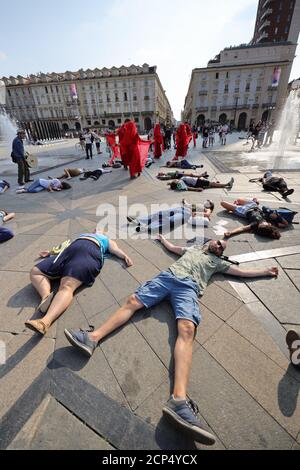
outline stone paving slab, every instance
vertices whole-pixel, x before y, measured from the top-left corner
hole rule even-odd
[[[202,320],[197,332],[196,341],[203,345],[224,323],[220,318],[207,308],[203,304],[201,307],[201,314]]]
[[[287,432],[296,438],[300,429],[300,409],[297,405],[298,394],[300,388],[300,384],[264,354],[234,331],[225,324],[204,346],[207,350],[237,381],[270,415],[274,417]]]
[[[238,278],[223,276],[223,281],[219,283],[217,282],[218,285],[225,290],[227,290],[230,294],[235,296],[245,304],[248,304],[252,302],[257,302],[257,298],[245,283],[242,278]]]
[[[105,440],[101,438],[76,418],[65,408],[52,397],[47,397],[17,436],[8,448],[8,450],[99,450],[115,450]],[[57,426],[59,422],[59,434],[57,431]]]
[[[296,255],[284,256],[277,258],[277,261],[283,269],[292,269],[297,270],[295,269],[300,269],[300,254],[294,254]]]
[[[220,319],[225,321],[237,311],[241,306],[242,302],[222,289],[212,283],[206,289],[203,296],[201,298],[200,303],[206,307],[219,317]]]
[[[250,261],[253,261],[266,259],[275,258],[280,260],[281,257],[286,257],[286,255],[298,255],[298,251],[300,250],[299,244],[294,246],[283,247],[277,248],[268,249],[261,251],[255,251],[235,256],[233,259],[241,263],[246,263]]]
[[[300,271],[298,270],[292,270],[290,269],[285,271],[286,275],[290,278],[293,283],[297,288],[300,292]],[[300,311],[299,314],[300,316]]]
[[[18,335],[7,345],[7,361],[5,365],[0,367],[1,386],[0,418],[4,415],[20,397],[45,368],[48,360],[54,349],[54,340],[47,338],[42,338],[35,336]]]
[[[277,279],[273,279],[269,278],[256,280],[246,280],[246,282],[252,291],[258,298],[272,313],[281,323],[289,323],[300,324],[299,309],[300,295],[298,290],[292,285],[284,271],[277,265],[279,268],[279,275]],[[247,269],[258,268],[265,268],[276,265],[276,262],[269,260],[264,260],[251,263],[247,263]],[[276,300],[274,303],[274,296],[271,292],[276,292]]]
[[[116,379],[112,370],[107,361],[101,348],[97,348],[91,359],[87,358],[70,345],[64,334],[64,329],[89,329],[90,323],[94,323],[93,320],[87,321],[79,305],[75,303],[58,321],[58,333],[53,356],[56,367],[64,367],[72,371],[102,392],[110,397],[118,403],[124,406],[128,407],[126,399]],[[107,310],[103,316],[107,315],[115,311],[118,306],[116,305]],[[98,323],[94,326],[99,327]]]
[[[88,319],[103,311],[112,305],[116,303],[116,299],[107,288],[104,284],[101,278],[101,274],[96,280],[93,288],[87,288],[80,291],[76,296],[76,298],[79,304],[87,319]],[[92,294],[92,289],[94,290],[94,294]],[[96,297],[94,296],[96,292]]]
[[[29,278],[27,273],[11,272],[0,271],[0,286],[1,284],[0,295],[1,312],[0,319],[0,331],[16,333],[22,333],[27,330],[25,327],[24,322],[33,315],[36,307],[39,303],[39,298],[33,289],[29,282]]]
[[[249,342],[271,359],[280,367],[285,370],[289,365],[289,360],[281,351],[270,335],[263,326],[256,316],[254,316],[248,306],[243,305],[228,321],[227,324]]]
[[[209,353],[201,348],[194,354],[189,392],[190,397],[198,403],[201,413],[211,428],[216,433],[226,449],[252,450],[275,449],[290,449],[294,439],[273,419],[221,365],[217,363]]]
[[[44,250],[47,250],[61,243],[64,239],[68,238],[67,236],[55,235],[51,236],[45,235],[23,235],[23,234],[14,237],[8,244],[0,246],[0,254],[3,253],[1,264],[1,270],[25,272],[29,272],[41,259],[39,259],[39,253]],[[29,274],[28,279],[29,281]]]
[[[105,262],[103,269],[102,267],[101,278],[103,283],[109,291],[117,301],[123,298],[132,294],[138,288],[140,284],[131,276],[130,269],[132,268],[125,268],[124,261],[111,258]]]
[[[130,406],[133,411],[138,407],[141,402],[167,378],[168,374],[160,359],[156,354],[137,329],[132,323],[128,324],[113,334],[108,338],[101,342],[101,348],[114,374],[118,383]],[[104,312],[96,316],[92,319],[94,324],[100,326],[114,311],[113,307]]]
[[[127,243],[123,241],[118,241],[118,245],[133,259],[134,265],[130,268],[129,273],[137,282],[141,284],[156,276],[160,273],[159,269],[146,259],[139,253],[138,253]]]
[[[56,198],[49,193],[31,194],[26,194],[14,195],[12,198],[12,192],[8,192],[1,196],[1,200],[3,207],[7,207],[11,212],[24,213],[44,213],[46,208],[47,213],[55,214],[59,212],[63,212],[65,209]],[[57,196],[58,193],[54,195]]]

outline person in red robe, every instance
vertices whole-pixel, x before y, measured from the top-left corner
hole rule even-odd
[[[120,152],[123,165],[125,170],[128,170],[129,161],[127,156],[126,153],[126,145],[124,145],[124,138],[126,131],[126,124],[131,121],[128,119],[126,119],[123,125],[117,130],[117,134],[119,139]]]
[[[193,138],[193,134],[190,126],[188,122],[185,122],[185,125],[187,133],[187,138],[186,151],[185,156],[186,156],[188,149],[189,144]]]
[[[131,179],[133,179],[141,174],[147,160],[148,153],[151,142],[142,140],[139,136],[135,122],[130,121],[125,124],[125,134],[123,138],[123,143],[127,161],[129,166]]]
[[[186,126],[182,123],[179,127],[176,134],[176,152],[175,156],[172,160],[178,160],[180,156],[181,157],[183,158],[186,156],[187,152],[189,139],[187,133]]]
[[[154,129],[154,158],[161,158],[162,154],[162,153],[164,150],[164,144],[163,137],[161,131],[160,124],[156,124],[156,125]]]

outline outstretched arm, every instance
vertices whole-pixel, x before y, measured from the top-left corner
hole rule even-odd
[[[263,277],[278,277],[278,269],[277,267],[273,267],[264,269],[255,269],[249,270],[240,268],[235,266],[231,266],[225,273],[234,276],[242,277],[246,278]]]
[[[252,228],[251,225],[246,225],[248,226],[242,226],[235,229],[231,231],[225,232],[224,234],[224,238],[231,238],[231,237],[239,234],[251,232]]]
[[[3,218],[3,222],[7,222],[15,217],[15,213],[10,213],[6,214]]]
[[[116,242],[112,240],[110,240],[109,243],[109,252],[119,258],[124,260],[127,266],[129,267],[133,265],[133,262],[129,256],[122,250],[118,246]]]
[[[176,246],[167,240],[166,239],[162,234],[158,235],[157,240],[159,240],[164,247],[169,251],[178,255],[178,256],[182,256],[184,253],[184,248],[177,246]]]

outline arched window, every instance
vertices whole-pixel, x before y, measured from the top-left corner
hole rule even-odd
[[[205,115],[201,114],[197,117],[197,126],[200,127],[204,125],[205,123]]]
[[[224,125],[227,121],[227,115],[224,113],[222,113],[219,117],[219,122]]]
[[[239,115],[238,126],[238,130],[244,130],[246,129],[247,113],[244,112]]]

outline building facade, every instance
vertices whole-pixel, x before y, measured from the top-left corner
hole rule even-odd
[[[64,134],[73,131],[80,131],[85,128],[94,128],[100,130],[119,127],[126,118],[133,119],[141,132],[148,131],[157,121],[167,126],[172,124],[173,114],[165,92],[156,71],[156,66],[150,66],[146,63],[142,67],[133,65],[129,67],[116,67],[73,72],[43,74],[2,78],[6,88],[6,112],[31,134],[43,138],[57,138],[59,133]]]
[[[260,120],[266,121],[272,119],[277,120],[285,102],[289,78],[295,56],[300,27],[300,0],[259,0],[255,29],[252,41],[248,44],[226,48],[219,53],[213,60],[209,61],[207,68],[198,68],[193,70],[184,109],[184,118],[195,124],[202,125],[205,121],[226,122],[239,129],[245,129],[253,122]]]
[[[271,44],[244,45],[224,49],[217,57],[209,62],[207,68],[198,68],[193,70],[184,109],[184,119],[199,126],[208,121],[223,123],[227,122],[239,129],[246,129],[252,121],[276,119],[285,101],[288,82],[296,48],[295,44],[284,42],[283,43]]]
[[[289,41],[296,44],[298,38],[300,21],[300,0],[259,0],[257,15],[254,34],[251,44],[257,44],[264,43]]]

